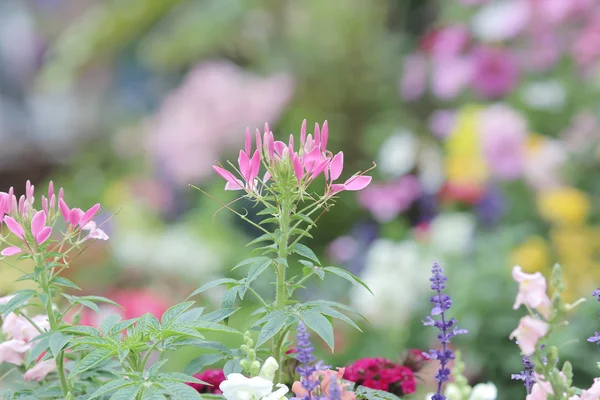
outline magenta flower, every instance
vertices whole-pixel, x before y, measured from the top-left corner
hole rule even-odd
[[[506,95],[512,91],[518,83],[520,73],[515,59],[511,53],[503,49],[480,46],[474,50],[472,54],[473,66],[473,78],[472,85],[476,94],[484,98],[498,98]]]

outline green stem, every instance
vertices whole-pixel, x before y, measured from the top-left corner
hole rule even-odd
[[[147,352],[141,363],[141,369],[137,372],[144,372],[145,368],[146,365],[150,355],[155,350],[159,343],[158,341],[154,343]]]
[[[281,205],[280,226],[281,235],[278,245],[278,258],[287,261],[288,253],[288,243],[290,228],[290,210],[288,202],[284,201]],[[285,279],[286,273],[286,267],[285,263],[281,262],[277,264],[277,280],[275,306],[275,310],[281,310],[285,308],[287,301],[286,283]],[[281,365],[282,359],[282,347],[286,332],[284,331],[277,334],[274,339],[272,352],[273,356],[279,365]],[[279,384],[281,376],[281,368],[276,371],[275,382]]]
[[[35,256],[34,258],[38,267],[44,269],[44,272],[40,275],[42,276],[41,287],[46,296],[46,301],[44,305],[48,318],[51,332],[57,332],[59,329],[59,321],[57,321],[56,316],[52,307],[52,301],[49,282],[48,271],[45,270],[44,260],[42,256]],[[70,390],[66,377],[64,365],[64,351],[61,350],[57,355],[54,355],[61,389],[64,398],[68,396]]]
[[[260,302],[267,311],[272,307],[256,292],[256,290],[250,287],[248,289]]]

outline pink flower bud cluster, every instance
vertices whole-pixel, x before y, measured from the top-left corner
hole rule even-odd
[[[10,256],[25,252],[34,253],[47,242],[53,231],[53,226],[56,221],[59,209],[67,226],[67,236],[79,237],[82,231],[88,231],[83,240],[94,239],[106,240],[108,237],[105,232],[98,228],[93,220],[100,209],[100,204],[95,205],[85,212],[78,208],[69,208],[64,199],[64,189],[60,189],[57,196],[55,192],[53,182],[49,184],[47,196],[41,195],[41,210],[34,209],[34,195],[35,187],[27,180],[25,194],[17,198],[12,187],[7,192],[0,192],[0,227],[3,223],[21,242],[17,245],[9,245],[0,252],[1,256]]]
[[[339,152],[335,155],[327,150],[327,145],[329,133],[327,120],[321,127],[316,123],[313,134],[306,134],[306,119],[301,126],[299,145],[296,150],[294,135],[290,135],[288,143],[274,140],[274,136],[267,123],[263,134],[257,129],[255,135],[256,149],[252,153],[252,137],[249,128],[246,132],[245,149],[240,151],[236,171],[239,176],[221,166],[213,165],[214,170],[226,180],[225,190],[244,190],[251,194],[259,194],[259,183],[266,184],[271,178],[278,179],[278,171],[285,170],[291,170],[296,180],[299,190],[303,191],[318,177],[323,174],[326,181],[326,196],[331,196],[344,190],[353,191],[361,190],[368,186],[372,178],[361,173],[354,174],[343,183],[336,183],[342,174],[344,163],[343,152]],[[258,178],[260,173],[261,164],[267,169],[260,183]]]

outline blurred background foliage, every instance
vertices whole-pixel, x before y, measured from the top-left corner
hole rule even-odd
[[[471,384],[492,380],[499,388],[500,400],[522,397],[522,385],[509,379],[522,368],[517,346],[507,339],[521,313],[511,310],[516,288],[510,277],[510,267],[518,263],[527,271],[548,271],[555,262],[564,264],[570,300],[589,295],[599,280],[599,183],[598,120],[600,5],[594,0],[369,0],[103,0],[5,0],[0,3],[0,191],[15,185],[18,193],[28,178],[39,187],[52,179],[65,188],[69,201],[84,208],[100,200],[111,241],[95,244],[77,258],[71,271],[85,291],[120,299],[130,314],[162,310],[205,282],[225,274],[251,250],[243,246],[257,233],[219,205],[236,199],[211,172],[212,163],[234,158],[246,127],[262,129],[265,121],[280,139],[298,131],[302,120],[330,122],[330,148],[344,151],[349,170],[367,169],[376,161],[375,182],[359,196],[345,195],[320,222],[309,245],[330,261],[362,276],[373,288],[376,296],[329,281],[311,286],[308,294],[349,302],[372,322],[363,324],[364,335],[345,326],[336,327],[337,354],[321,353],[336,366],[363,356],[382,356],[397,360],[408,347],[429,348],[434,337],[423,332],[420,320],[428,313],[428,269],[435,258],[441,260],[449,274],[456,318],[471,332],[457,341],[467,362]],[[562,358],[574,362],[578,384],[587,388],[594,374],[593,346],[583,340],[598,328],[594,302],[583,304],[564,335],[580,339],[576,344],[564,344]],[[9,292],[18,273],[2,265],[1,292]],[[252,205],[240,199],[232,206],[256,219]],[[220,302],[220,292],[198,300],[210,308]],[[179,370],[192,356],[182,353],[169,367]],[[431,382],[431,375],[425,370],[422,393]],[[214,199],[188,187],[197,184]],[[245,316],[231,322],[243,326]]]

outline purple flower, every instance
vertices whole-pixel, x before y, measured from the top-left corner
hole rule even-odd
[[[331,381],[328,392],[329,396],[329,400],[341,400],[342,395],[342,391],[339,383],[337,378],[333,377]]]
[[[297,335],[297,355],[296,357],[300,364],[297,368],[297,372],[299,373],[302,386],[308,393],[304,398],[304,400],[310,400],[312,397],[312,391],[319,385],[319,381],[313,378],[313,373],[319,369],[312,363],[316,360],[312,353],[314,349],[310,341],[310,336],[303,322],[298,322]]]
[[[600,334],[599,332],[595,332],[594,336],[588,338],[587,341],[593,343],[600,345]],[[597,299],[600,303],[600,288],[597,288],[592,294],[592,296],[597,297]]]
[[[533,386],[535,382],[535,377],[534,373],[535,369],[535,364],[531,360],[530,356],[523,356],[522,362],[525,369],[518,374],[512,374],[511,379],[524,381],[524,384],[528,395],[530,394]]]
[[[454,354],[447,346],[451,338],[457,335],[468,333],[463,329],[458,329],[454,318],[447,321],[445,312],[449,310],[452,304],[451,296],[442,293],[446,286],[447,277],[443,275],[441,267],[437,261],[432,265],[431,289],[435,291],[435,295],[431,297],[431,301],[434,305],[432,309],[431,314],[423,323],[425,326],[431,325],[436,327],[440,332],[437,337],[442,345],[442,350],[432,350],[428,353],[423,353],[427,358],[440,360],[440,368],[434,377],[438,383],[437,393],[433,395],[432,400],[444,400],[447,398],[441,394],[443,383],[449,381],[450,377],[450,370],[447,366],[448,362],[454,358]],[[438,315],[441,317],[438,320],[431,318]]]
[[[497,98],[505,96],[515,88],[519,79],[519,71],[517,62],[511,53],[504,50],[486,47],[481,46],[475,49],[472,54],[473,74],[472,85],[476,94],[484,98]]]

